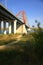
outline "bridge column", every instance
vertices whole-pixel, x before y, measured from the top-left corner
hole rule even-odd
[[[9,22],[9,34],[11,34],[11,22]]]
[[[4,28],[3,23],[4,21],[2,19],[1,24],[2,24],[1,27],[1,34],[4,34],[4,31],[3,26]]]
[[[0,21],[0,34],[1,32],[1,19]]]
[[[26,29],[25,24],[23,24],[23,33],[27,34],[27,30]]]
[[[17,20],[14,20],[14,35],[16,32],[16,28],[17,24],[16,26]]]
[[[4,26],[4,34],[6,34],[6,21],[3,22]]]

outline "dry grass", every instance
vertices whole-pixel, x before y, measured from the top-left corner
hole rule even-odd
[[[3,44],[1,45],[6,44],[9,42],[11,42],[16,40],[21,36],[18,34],[14,34],[16,35],[12,34],[6,35],[0,34],[0,45]]]

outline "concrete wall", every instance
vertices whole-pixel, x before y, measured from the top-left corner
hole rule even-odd
[[[27,35],[27,32],[25,24],[23,24],[23,33],[26,33]]]
[[[25,24],[21,24],[23,25],[17,25],[18,29],[17,27],[16,33],[22,33],[20,34],[26,33],[27,35],[27,31],[25,27]],[[19,26],[19,27],[18,28],[18,26]]]
[[[16,33],[21,33],[22,35],[23,31],[23,26],[21,25],[17,28]]]

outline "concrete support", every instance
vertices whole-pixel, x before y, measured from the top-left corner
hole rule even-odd
[[[0,34],[1,32],[1,20],[0,22]]]
[[[17,30],[16,33],[22,34],[23,32],[23,28],[22,24],[17,24],[16,28],[17,26]]]
[[[15,23],[11,22],[11,30],[12,34],[14,30],[14,24]]]
[[[16,28],[17,24],[16,26],[17,20],[14,20],[14,35],[16,32]]]
[[[25,34],[23,33],[27,34],[27,30],[26,29],[25,24],[19,24],[15,27],[17,27],[16,33]]]
[[[9,34],[11,34],[11,22],[9,22]]]
[[[3,19],[1,22],[1,34],[4,34],[3,25]]]
[[[25,24],[23,24],[23,33],[27,34],[27,30],[26,29]]]
[[[3,22],[4,26],[4,34],[6,34],[6,22]]]

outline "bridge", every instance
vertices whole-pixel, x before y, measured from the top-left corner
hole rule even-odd
[[[29,27],[19,19],[12,13],[1,4],[0,5],[0,34],[9,34],[14,33],[12,34],[19,33],[21,34],[26,33],[27,35],[27,30]]]

